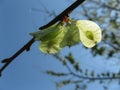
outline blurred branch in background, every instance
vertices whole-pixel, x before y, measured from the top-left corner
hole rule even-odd
[[[52,20],[47,24],[39,28],[41,30],[46,28],[50,26],[63,19],[63,17],[67,16],[70,12],[71,12],[77,7],[85,1],[86,0],[78,0],[75,2],[61,13]],[[29,41],[27,42],[29,43],[27,43],[19,50],[14,54],[12,54],[14,55],[9,58],[5,58],[7,59],[2,60],[2,63],[4,63],[3,67],[0,68],[0,77],[1,75],[1,74],[6,67],[18,56],[24,51],[27,50],[25,51],[29,51],[32,44],[33,44],[34,40],[34,38],[33,38]]]
[[[117,73],[103,72],[105,73],[95,73],[95,71],[94,70],[90,71],[88,70],[90,69],[83,70],[82,67],[79,66],[81,66],[80,63],[77,62],[72,54],[73,53],[69,53],[67,56],[63,57],[58,54],[54,54],[53,56],[58,59],[67,70],[69,72],[58,72],[51,70],[47,70],[46,73],[52,76],[57,77],[63,77],[67,79],[64,79],[58,82],[56,82],[56,87],[59,88],[69,84],[74,84],[75,86],[84,87],[84,89],[83,90],[86,88],[87,88],[87,84],[92,83],[96,83],[94,82],[98,81],[102,84],[101,85],[105,82],[107,81],[109,83],[113,81],[111,80],[118,80],[119,83],[120,77],[120,71]],[[106,87],[107,89],[107,86]]]
[[[110,60],[108,58],[118,58],[118,60],[120,59],[119,55],[120,55],[120,17],[120,0],[87,0],[87,2],[83,5],[81,5],[82,9],[78,10],[73,14],[78,14],[79,18],[80,16],[84,17],[80,19],[87,19],[92,20],[99,24],[101,27],[103,31],[103,38],[102,42],[91,49],[91,54],[94,56],[99,56],[103,57],[106,56],[107,58],[106,60]],[[56,72],[52,70],[47,70],[46,73],[53,76],[58,77],[64,77],[66,78],[56,83],[57,88],[70,84],[74,84],[75,86],[75,90],[86,90],[87,86],[87,84],[96,82],[97,80],[102,85],[105,90],[109,89],[109,83],[115,80],[119,82],[117,83],[120,84],[120,67],[118,72],[110,72],[96,73],[94,70],[90,71],[89,72],[89,68],[87,69],[83,69],[80,64],[80,62],[77,62],[77,61],[72,54],[73,53],[69,53],[69,54],[64,57],[63,57],[58,54],[52,55],[56,58],[58,59],[67,70],[69,72]],[[72,10],[73,10],[73,8],[71,9],[67,9],[59,15],[46,25],[39,28],[41,29],[45,28],[55,23],[60,20]],[[53,12],[48,11],[48,9],[47,8],[43,6],[45,10],[41,10],[44,12],[48,14],[48,16],[55,15],[56,15],[53,10]],[[79,0],[75,1],[77,2],[81,1]],[[34,9],[31,10],[37,10],[37,9],[32,8]],[[4,70],[2,69],[0,71],[1,72]],[[30,47],[32,44],[28,46]],[[6,60],[5,61],[2,62],[6,62]],[[81,4],[80,2],[79,4]],[[89,2],[89,6],[88,4]],[[38,12],[39,10],[38,8]],[[25,48],[24,50],[26,50]],[[6,64],[8,63],[4,63]],[[107,81],[107,85],[106,83]],[[78,3],[77,4],[78,6]]]
[[[80,15],[82,18],[80,19],[87,19],[92,20],[99,24],[101,27],[103,31],[103,39],[101,43],[92,48],[91,49],[91,54],[94,56],[106,57],[106,60],[109,60],[111,57],[113,60],[117,58],[120,63],[120,38],[120,11],[120,0],[112,0],[108,1],[98,0],[88,0],[85,4],[81,5],[82,7],[83,8],[74,12],[75,17],[77,14],[79,19]],[[90,69],[83,69],[80,64],[80,62],[78,63],[72,54],[73,53],[71,53],[64,57],[63,57],[57,54],[53,56],[58,59],[67,69],[68,72],[56,72],[52,70],[48,70],[46,73],[48,74],[57,77],[55,76],[66,78],[58,82],[56,82],[56,86],[59,87],[57,88],[65,86],[69,84],[74,84],[75,86],[75,90],[86,90],[88,84],[91,83],[95,83],[97,80],[103,86],[104,90],[109,90],[109,86],[108,84],[114,81],[118,82],[118,86],[120,84],[120,68],[118,68],[119,71],[117,72],[112,72],[108,71],[101,73],[96,73],[94,70],[90,71],[88,70]],[[89,5],[87,4],[88,2],[89,4]],[[70,1],[72,0],[67,0]],[[118,63],[117,65],[119,65]],[[112,68],[111,66],[110,68]]]
[[[56,17],[57,15],[54,10],[50,11],[41,1],[39,1],[41,6],[42,6],[43,9],[37,8],[31,8],[32,11],[42,13],[43,14],[44,12],[44,14],[48,16],[44,17],[46,20],[46,17],[52,17],[50,16]]]
[[[119,40],[120,36],[120,11],[119,13],[120,8],[120,4],[117,2],[120,2],[119,0],[113,0],[107,1],[97,0],[99,1],[93,0],[89,0],[88,2],[92,5],[85,5],[87,4],[82,5],[82,10],[83,8],[82,12],[80,12],[84,17],[90,20],[96,21],[101,27],[103,30],[103,38],[102,43],[91,49],[91,51],[93,54],[94,55],[98,55],[102,56],[103,55],[107,55],[108,58],[114,56],[115,54],[116,58],[120,53],[120,38]],[[77,13],[79,13],[78,11]]]

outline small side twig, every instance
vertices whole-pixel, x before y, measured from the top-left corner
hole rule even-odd
[[[21,54],[24,50],[29,51],[29,50],[31,46],[34,42],[34,38],[33,38],[27,43],[19,50],[14,54],[12,54],[14,55],[9,58],[2,60],[2,63],[4,63],[4,65],[0,70],[0,77],[2,72],[15,58]]]
[[[81,75],[72,71],[72,70],[66,62],[67,60],[66,59],[62,57],[57,54],[53,55],[53,56],[62,62],[65,62],[65,64],[64,64],[68,71],[68,75],[71,75],[78,78],[78,79],[91,80],[120,80],[120,76],[113,76],[115,77],[110,76],[102,77],[97,77],[99,76],[93,77],[89,76]]]
[[[86,0],[78,0],[75,2],[70,6],[66,9],[60,14],[57,16],[51,21],[47,24],[39,28],[41,30],[46,28],[54,24],[58,21],[61,20],[71,12],[82,3]],[[29,43],[27,43],[19,50],[14,54],[12,54],[14,55],[9,58],[5,58],[7,59],[2,60],[2,63],[4,63],[3,67],[0,68],[0,77],[1,75],[1,74],[6,67],[18,56],[24,51],[26,50],[27,52],[30,48],[30,47],[34,42],[34,38],[33,38],[29,41],[27,42]]]

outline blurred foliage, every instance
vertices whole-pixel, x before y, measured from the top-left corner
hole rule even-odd
[[[102,43],[101,43],[97,45],[93,48],[92,47],[91,51],[93,55],[94,56],[98,55],[102,56],[105,55],[109,58],[113,57],[114,55],[115,57],[120,56],[117,54],[120,54],[120,38],[119,40],[120,36],[120,11],[119,13],[120,9],[120,0],[105,0],[107,1],[103,0],[89,0],[84,4],[82,6],[82,15],[87,19],[89,19],[97,22],[101,27],[103,31],[103,38]],[[88,4],[89,2],[89,6]]]
[[[57,72],[52,70],[48,70],[45,72],[49,75],[56,77],[63,77],[63,80],[56,82],[56,86],[57,88],[61,88],[62,87],[70,84],[74,84],[75,86],[75,90],[86,90],[88,84],[91,83],[95,83],[95,81],[99,81],[100,84],[103,85],[103,86],[104,90],[107,90],[108,89],[108,85],[107,85],[105,85],[103,84],[107,81],[108,84],[111,82],[113,81],[111,80],[118,80],[119,85],[120,84],[120,80],[119,82],[120,76],[120,69],[119,72],[115,73],[111,72],[113,73],[109,72],[97,73],[93,70],[91,72],[89,69],[85,69],[83,70],[80,64],[81,63],[78,63],[72,54],[73,53],[69,53],[69,54],[64,57],[63,57],[58,54],[56,54],[52,55],[56,58],[67,68],[68,72]]]
[[[120,50],[120,0],[87,0],[84,4],[83,3],[79,12],[79,10],[73,14],[78,14],[78,18],[82,19],[87,19],[95,21],[101,27],[103,36],[102,42],[90,49],[93,56],[107,56],[105,57],[110,58],[117,57],[119,60]],[[52,70],[48,71],[45,72],[48,74],[53,76],[57,76],[66,77],[62,80],[56,83],[56,87],[59,88],[69,84],[74,84],[75,86],[75,90],[86,90],[88,84],[92,82],[99,81],[99,83],[103,86],[104,90],[109,90],[109,85],[106,85],[105,81],[106,83],[106,80],[108,84],[114,80],[118,80],[118,84],[120,84],[120,69],[119,71],[115,73],[111,72],[96,73],[94,70],[90,71],[88,67],[88,69],[83,69],[80,64],[79,61],[78,63],[72,53],[70,53],[64,57],[62,57],[58,54],[52,55],[56,58],[67,68],[68,72],[56,72]],[[67,0],[70,1],[72,0]],[[77,17],[76,18],[77,20]]]

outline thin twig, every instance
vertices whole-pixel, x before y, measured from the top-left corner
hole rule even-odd
[[[9,58],[5,58],[7,59],[2,60],[2,63],[4,63],[4,65],[0,70],[0,77],[2,72],[12,61],[24,51],[27,50],[25,51],[29,51],[29,50],[31,46],[34,42],[34,38],[33,38],[20,49],[14,54],[12,54],[14,55]]]
[[[71,5],[71,6],[66,9],[61,13],[57,16],[51,21],[47,24],[39,28],[40,30],[43,29],[44,29],[54,24],[58,21],[61,20],[67,15],[71,12],[82,3],[86,0],[78,0]]]
[[[118,78],[117,76],[115,77],[95,77],[83,76],[76,73],[72,71],[70,67],[69,68],[68,64],[66,64],[66,67],[71,75],[80,79],[91,80],[109,80],[116,79],[120,79],[119,75]]]
[[[113,80],[119,79],[120,81],[120,76],[116,76],[112,77],[113,76],[100,77],[96,77],[98,76],[94,77],[86,76],[78,74],[72,71],[72,70],[67,63],[65,64],[64,64],[67,69],[69,73],[68,74],[78,78],[80,79],[89,80],[111,80],[115,79]],[[64,62],[68,61],[66,59],[62,57],[57,54],[53,55],[53,56],[58,59],[62,62],[64,61]]]
[[[44,26],[43,26],[38,29],[42,29],[41,30],[46,28],[54,24],[58,21],[61,20],[71,12],[77,7],[85,1],[86,0],[78,0],[75,2],[70,6],[66,9],[60,14],[54,18],[54,19]],[[27,43],[19,50],[14,54],[12,54],[14,55],[9,58],[5,58],[7,59],[2,60],[2,63],[4,63],[3,67],[0,68],[0,77],[1,75],[1,74],[10,63],[18,56],[24,51],[27,50],[28,51],[33,43],[34,43],[34,38],[33,38],[29,41],[27,42],[29,43]]]
[[[110,80],[115,79],[113,80],[117,79],[120,79],[119,75],[117,78],[117,76],[115,77],[92,77],[86,76],[82,76],[71,71],[71,73],[70,74],[74,76],[82,79],[91,80]]]

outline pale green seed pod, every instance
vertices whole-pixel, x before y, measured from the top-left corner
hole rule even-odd
[[[70,47],[79,43],[80,41],[79,34],[79,30],[77,26],[73,23],[72,23],[68,26],[64,28],[66,28],[65,31],[64,37],[61,43],[61,47],[69,46]]]
[[[96,45],[96,43],[99,43],[101,41],[102,37],[102,32],[100,28],[95,22],[88,20],[78,20],[77,22],[76,20],[76,25],[79,29],[80,37],[80,39],[84,46],[88,47],[89,48],[90,48]]]

